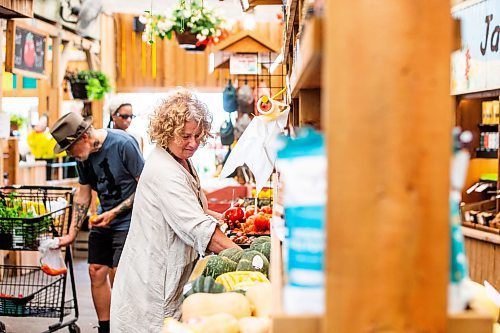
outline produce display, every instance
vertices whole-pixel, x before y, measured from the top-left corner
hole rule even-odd
[[[271,285],[267,277],[269,270],[269,259],[271,240],[270,236],[261,236],[255,238],[249,249],[230,248],[222,251],[217,255],[211,255],[198,260],[188,282],[184,287],[182,309],[182,323],[172,318],[165,318],[163,333],[260,333],[267,333],[271,331]],[[227,215],[241,217],[241,211],[232,209]]]
[[[253,241],[249,238],[252,236],[265,235],[270,235],[270,224],[272,216],[272,209],[270,205],[263,205],[256,209],[255,205],[250,203],[248,200],[241,200],[228,209],[223,214],[223,219],[230,237],[235,236],[231,238],[236,244],[249,244]]]

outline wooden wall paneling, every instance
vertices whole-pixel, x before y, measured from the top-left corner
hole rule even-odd
[[[447,330],[447,290],[449,275],[449,166],[451,151],[451,127],[452,101],[449,95],[450,59],[452,34],[449,2],[421,2],[392,0],[377,7],[366,1],[331,0],[325,8],[325,61],[323,65],[322,124],[325,128],[328,165],[328,181],[325,271],[326,303],[323,332],[416,332],[441,333]]]
[[[185,86],[186,82],[186,78],[185,65],[186,56],[185,51],[180,48],[176,47],[174,48],[175,56],[176,80],[176,84],[180,86]]]
[[[208,58],[203,54],[197,54],[196,58],[196,68],[195,85],[199,87],[206,86],[208,85]],[[207,75],[202,75],[202,73],[207,73]]]
[[[125,55],[125,59],[124,64],[126,72],[126,78],[127,86],[132,86],[137,78],[136,79],[134,64],[135,60],[132,56],[132,51],[133,47],[131,40],[132,29],[132,25],[130,21],[126,20],[122,26],[122,32],[125,43],[122,45]],[[150,60],[150,54],[149,57]]]
[[[166,71],[164,70],[166,66],[165,62],[165,58],[162,54],[166,52],[166,43],[163,41],[161,41],[157,43],[157,77],[155,81],[156,85],[156,86],[160,88],[164,86],[165,78]]]
[[[153,49],[156,45],[148,45],[150,46],[146,48],[146,57],[147,61],[146,62],[146,74],[144,78],[143,79],[143,85],[147,87],[154,87],[153,81],[151,73],[152,67],[152,59]],[[134,81],[130,81],[129,84],[131,86],[135,86]]]
[[[163,71],[165,76],[163,82],[165,82],[164,86],[167,87],[171,86],[175,86],[176,79],[175,74],[176,70],[175,69],[175,51],[174,47],[173,42],[167,41],[164,44],[163,56],[164,60],[164,66]]]
[[[101,32],[100,36],[101,40],[101,47],[99,57],[100,55],[101,70],[109,76],[111,85],[115,88],[116,86],[117,63],[116,54],[117,56],[116,41],[117,35],[115,27],[115,18],[111,15],[106,14],[102,14],[100,22],[101,22]]]
[[[187,57],[183,58],[185,59],[184,65],[186,76],[184,85],[187,87],[194,87],[196,84],[196,76],[199,75],[203,78],[205,77],[205,73],[197,73],[196,66],[195,67],[196,59],[199,53],[195,53],[190,56],[191,57]],[[208,68],[207,67],[204,72],[208,72]],[[201,53],[206,57],[207,56],[205,53]],[[186,50],[185,53],[187,53]]]
[[[141,42],[141,33],[136,33],[132,38],[132,23],[133,15],[127,14],[116,14],[115,18],[117,25],[117,59],[118,65],[116,84],[117,91],[143,91],[147,89],[156,90],[161,90],[178,86],[195,86],[203,90],[219,90],[226,83],[218,73],[208,74],[208,58],[211,48],[209,47],[202,53],[187,52],[179,47],[175,39],[170,40],[157,40],[157,78],[153,79],[151,73],[151,46],[143,46]],[[282,27],[277,23],[259,22],[254,33],[265,39],[277,49],[279,49]],[[143,75],[141,54],[146,49],[146,74]],[[277,36],[276,40],[271,40],[271,36]]]

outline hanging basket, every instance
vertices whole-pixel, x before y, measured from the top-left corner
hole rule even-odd
[[[179,44],[179,46],[187,51],[196,51],[200,52],[205,50],[206,46],[207,45],[203,45],[195,46],[198,41],[195,34],[194,34],[190,32],[186,31],[181,34],[175,34],[177,40]]]
[[[74,99],[76,99],[87,100],[88,98],[86,87],[87,83],[87,81],[72,81],[74,82],[70,82],[72,95]]]

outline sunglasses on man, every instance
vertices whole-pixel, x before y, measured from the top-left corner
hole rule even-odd
[[[125,120],[129,119],[129,118],[133,119],[137,116],[133,114],[131,115],[125,114],[121,114],[117,113],[116,116],[120,117]]]

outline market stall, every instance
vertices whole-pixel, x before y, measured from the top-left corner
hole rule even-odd
[[[452,54],[452,94],[456,96],[456,124],[472,133],[474,138],[469,147],[471,158],[470,165],[463,193],[463,204],[461,208],[463,229],[467,253],[470,263],[470,273],[473,280],[479,282],[486,280],[496,287],[500,288],[500,258],[497,254],[500,228],[495,217],[499,211],[498,200],[498,167],[499,163],[498,146],[498,138],[500,82],[491,70],[498,58],[490,33],[487,27],[495,24],[496,5],[494,1],[485,1],[477,5],[470,2],[461,2],[452,7],[452,15],[461,21],[461,48]]]

